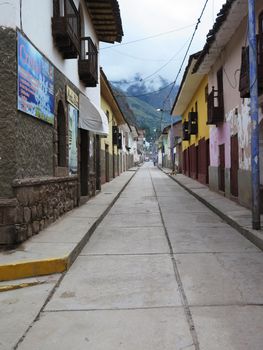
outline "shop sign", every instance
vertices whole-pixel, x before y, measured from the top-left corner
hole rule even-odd
[[[18,31],[17,38],[17,47],[18,69],[18,91],[17,106],[18,110],[42,120],[53,125],[54,123],[54,68],[46,58]]]
[[[73,106],[77,109],[79,109],[79,98],[78,94],[76,94],[67,84],[66,91],[67,101]]]

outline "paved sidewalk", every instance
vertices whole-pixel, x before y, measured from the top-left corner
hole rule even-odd
[[[251,211],[235,202],[211,190],[206,186],[197,181],[182,174],[178,174],[174,175],[171,174],[171,169],[164,168],[160,169],[185,189],[209,208],[214,212],[221,217],[229,224],[236,229],[243,235],[252,242],[259,248],[263,251],[263,231],[262,229],[258,231],[252,229]],[[261,217],[262,228],[263,226],[263,214]]]
[[[67,213],[47,228],[24,243],[15,248],[17,249],[0,252],[0,281],[5,281],[63,272],[68,269],[89,239],[92,233],[118,198],[120,194],[127,185],[136,172],[137,168],[133,168],[114,179],[110,182],[103,185],[100,193],[85,204]],[[0,285],[0,291],[7,286]]]

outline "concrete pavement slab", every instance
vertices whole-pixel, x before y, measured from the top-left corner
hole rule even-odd
[[[96,218],[100,216],[102,212],[108,208],[108,205],[104,203],[99,203],[101,204],[87,202],[87,203],[83,205],[76,210],[74,210],[71,212],[71,216],[74,218]]]
[[[33,322],[40,311],[44,303],[60,277],[60,275],[52,275],[43,277],[27,279],[16,281],[17,284],[37,282],[42,284],[0,293],[0,303],[1,307],[0,312],[0,350],[12,350],[16,344],[23,335],[27,329]],[[2,282],[0,286],[4,286]]]
[[[40,235],[33,236],[31,240],[21,245],[26,246],[32,243],[58,243],[63,242],[68,243],[76,243],[80,241],[83,236],[87,233],[90,228],[97,220],[97,218],[77,217],[73,217],[69,217],[60,219],[60,220],[52,225],[42,232],[42,234]]]
[[[98,254],[149,254],[164,253],[169,254],[169,249],[165,235],[164,229],[161,225],[160,227],[151,227],[129,228],[110,228],[106,229],[101,227],[97,229],[84,249],[82,250],[81,255]]]
[[[200,212],[176,213],[168,212],[164,211],[162,213],[165,224],[165,225],[169,226],[174,222],[179,225],[181,225],[185,224],[186,226],[190,223],[192,225],[196,225],[196,226],[200,225],[224,223],[225,224],[223,220],[215,214],[211,212],[207,211],[208,212]]]
[[[257,247],[237,232],[232,227],[228,226],[223,229],[220,227],[204,227],[186,228],[175,229],[173,230],[169,229],[169,236],[173,249],[174,253],[214,252],[244,252],[249,251],[254,252],[260,251]]]
[[[127,216],[126,214],[116,214],[112,215],[109,213],[106,218],[105,218],[101,224],[102,227],[153,227],[157,226],[158,227],[162,226],[162,221],[160,215],[161,214],[140,214],[136,213],[138,214],[131,213]]]
[[[110,212],[111,215],[116,214],[123,214],[130,215],[130,213],[146,213],[144,214],[152,213],[159,214],[159,207],[157,201],[153,201],[148,200],[150,201],[139,201],[124,203],[126,204],[121,204],[118,202],[113,206]]]
[[[175,278],[170,256],[164,255],[137,255],[132,256],[80,256],[71,268],[64,278],[61,284],[44,310],[75,310],[106,309],[116,309],[150,307],[177,306],[181,306],[180,298],[177,285]]]
[[[190,305],[206,306],[211,305],[263,304],[263,252],[239,252],[240,253],[188,254],[180,254],[175,256],[183,285]]]
[[[183,349],[195,350],[194,349],[182,308],[173,308],[169,309],[126,310],[116,311],[68,312],[44,313],[36,324],[29,332],[27,337],[19,347],[19,350],[47,350],[51,349],[62,350],[81,350],[85,349],[94,350],[114,350],[118,349],[129,350],[160,350]]]
[[[191,308],[200,344],[200,349],[205,350],[253,350],[262,350],[263,344],[263,325],[262,321],[263,317],[263,306],[256,306],[250,305],[248,306],[231,306],[209,307],[195,307]]]

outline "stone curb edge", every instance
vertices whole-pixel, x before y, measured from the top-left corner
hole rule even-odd
[[[220,217],[225,221],[231,226],[234,228],[246,238],[259,248],[259,249],[263,251],[263,238],[259,237],[259,236],[255,231],[255,233],[248,229],[240,225],[230,217],[221,211],[206,200],[200,196],[183,184],[177,179],[173,176],[169,174],[166,173],[163,169],[159,167],[160,170],[174,181],[192,195]]]
[[[89,229],[82,239],[78,243],[68,256],[53,258],[42,259],[38,260],[22,261],[14,263],[0,264],[0,282],[20,279],[58,273],[61,273],[69,269],[83,248],[89,240],[95,230],[105,217],[118,199],[123,191],[128,185],[135,175],[139,169],[135,169],[133,174],[130,178],[124,185],[109,205],[99,217],[96,221]]]

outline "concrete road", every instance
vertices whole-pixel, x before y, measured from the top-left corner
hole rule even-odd
[[[148,163],[140,169],[93,235],[81,254],[50,296],[40,315],[28,329],[17,346],[20,350],[57,350],[64,349],[119,350],[263,350],[263,253],[159,170]]]

